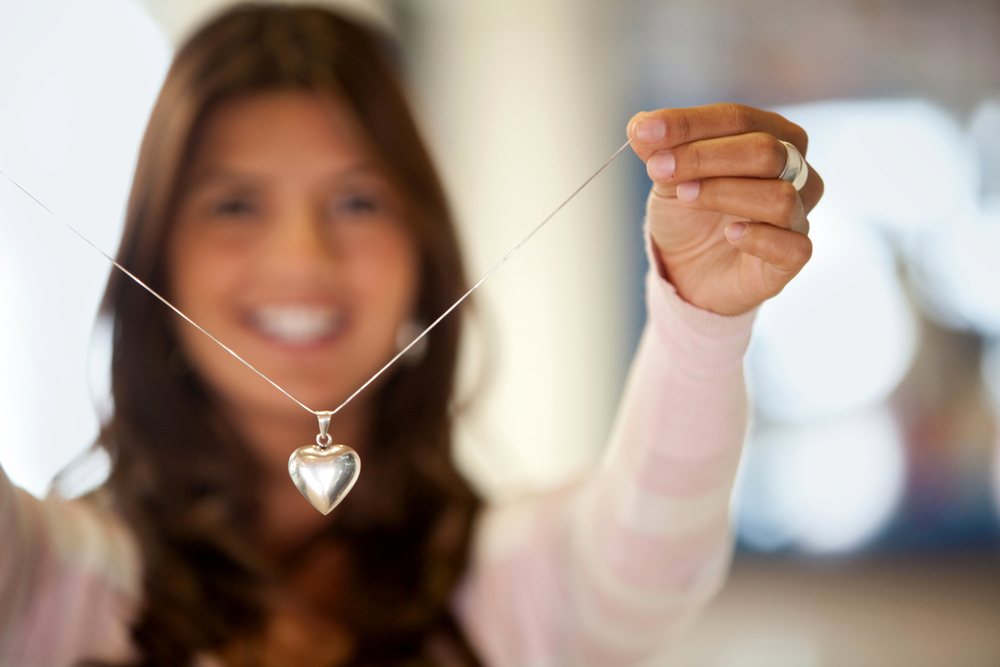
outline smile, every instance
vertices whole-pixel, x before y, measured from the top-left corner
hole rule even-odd
[[[296,305],[286,306],[267,306],[254,309],[250,312],[249,322],[250,326],[265,337],[284,343],[300,345],[326,341],[334,337],[344,328],[345,318],[342,309],[328,307]]]

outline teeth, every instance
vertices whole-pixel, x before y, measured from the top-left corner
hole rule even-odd
[[[339,310],[330,308],[303,306],[271,306],[255,309],[252,318],[256,327],[269,337],[292,343],[306,343],[326,338],[332,335],[340,326],[343,318]]]

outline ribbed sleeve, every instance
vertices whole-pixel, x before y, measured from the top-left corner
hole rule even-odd
[[[695,308],[679,298],[672,286],[652,271],[647,280],[649,319],[632,366],[606,455],[598,469],[577,485],[549,495],[487,510],[481,520],[470,572],[455,603],[471,639],[491,667],[619,665],[641,664],[662,651],[685,621],[714,595],[724,580],[731,551],[728,506],[747,424],[747,399],[742,367],[754,313],[728,318]]]
[[[0,665],[22,667],[57,667],[74,664],[84,658],[122,661],[132,656],[128,629],[142,590],[139,554],[131,534],[119,520],[84,501],[40,500],[12,485],[0,467]]]

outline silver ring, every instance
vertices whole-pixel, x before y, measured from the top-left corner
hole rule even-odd
[[[798,191],[804,186],[808,179],[808,167],[804,158],[795,146],[788,142],[782,141],[781,143],[785,146],[787,155],[786,164],[779,178],[788,182]]]

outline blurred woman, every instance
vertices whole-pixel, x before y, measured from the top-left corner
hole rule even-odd
[[[316,420],[117,271],[109,280],[102,311],[113,321],[112,412],[98,439],[113,461],[110,477],[100,490],[78,501],[36,500],[0,476],[0,663],[16,665],[120,664],[332,667],[342,665],[631,665],[664,648],[673,630],[712,595],[723,579],[730,552],[727,505],[747,419],[742,362],[756,305],[781,290],[810,257],[806,215],[823,190],[814,173],[800,192],[780,177],[789,157],[783,140],[806,150],[803,130],[773,114],[731,105],[639,114],[627,129],[655,184],[649,199],[649,321],[603,467],[577,485],[504,507],[485,507],[451,463],[450,406],[460,321],[449,317],[430,335],[428,345],[335,415],[329,433],[360,451],[366,471],[352,493],[328,518],[311,508],[287,478],[288,453],[315,437]],[[466,290],[456,237],[443,191],[401,92],[389,42],[374,30],[320,8],[244,5],[215,18],[178,51],[151,117],[139,157],[118,261],[305,405],[336,406],[396,353],[398,334],[437,317]]]

